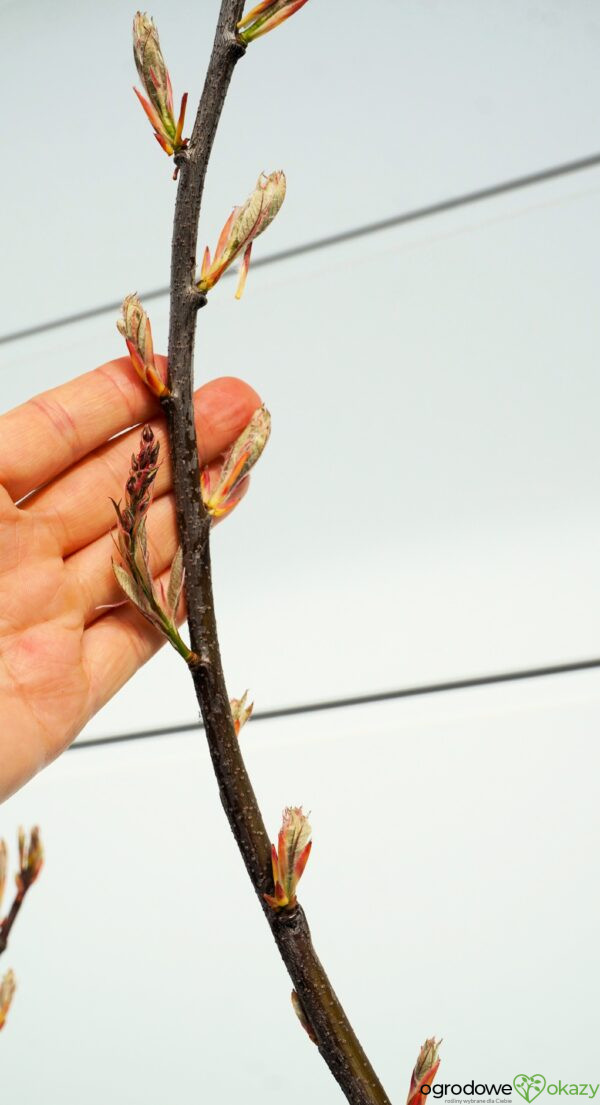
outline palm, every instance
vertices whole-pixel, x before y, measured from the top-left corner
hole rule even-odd
[[[90,676],[83,649],[84,613],[76,581],[67,570],[54,532],[46,522],[17,508],[4,496],[0,525],[0,608],[2,612],[0,631],[0,712],[12,762],[17,755],[25,760],[24,767],[28,775],[59,752],[85,722],[90,698]]]
[[[162,644],[159,636],[130,605],[110,607],[121,600],[111,570],[113,512],[109,497],[120,497],[139,432],[135,429],[111,441],[107,440],[127,426],[148,419],[156,410],[148,393],[132,375],[125,359],[103,367],[0,418],[0,801],[67,746],[86,722]],[[201,460],[210,461],[226,448],[247,422],[259,402],[253,390],[236,380],[221,380],[200,389],[200,421]],[[167,570],[177,545],[168,461],[160,469],[148,524],[153,572],[158,575]],[[165,458],[164,431],[158,423],[155,427]]]

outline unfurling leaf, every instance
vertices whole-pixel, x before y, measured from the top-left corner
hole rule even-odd
[[[37,879],[42,869],[44,861],[44,853],[38,826],[32,828],[28,841],[24,830],[20,827],[18,836],[19,852],[19,871],[16,876],[16,881],[18,893],[24,895],[27,890]]]
[[[153,394],[161,399],[171,394],[155,361],[150,320],[136,294],[125,297],[122,306],[122,316],[116,321],[117,328],[125,340],[133,366],[139,376]]]
[[[156,139],[169,157],[187,147],[187,139],[183,139],[182,135],[187,101],[187,93],[183,94],[178,121],[175,121],[171,81],[161,49],[157,28],[150,17],[144,13],[137,12],[133,24],[133,48],[135,64],[141,81],[148,96],[148,100],[134,87],[134,91],[153,127]]]
[[[223,227],[217,245],[214,258],[211,263],[210,250],[206,248],[200,273],[196,286],[201,293],[206,293],[216,284],[224,272],[240,254],[244,254],[235,298],[241,298],[247,275],[253,241],[270,225],[282,205],[286,191],[286,180],[283,171],[276,171],[270,174],[261,173],[254,190],[244,204],[234,209]]]
[[[271,417],[264,405],[255,411],[249,423],[224,456],[221,469],[212,489],[207,467],[203,469],[201,490],[204,503],[208,512],[215,517],[225,516],[239,501],[241,484],[261,455],[269,439],[271,428]]]
[[[112,562],[113,571],[119,587],[150,623],[165,636],[189,664],[195,656],[181,638],[174,619],[183,581],[183,570],[181,550],[175,555],[167,596],[161,580],[155,585],[150,569],[146,528],[147,515],[158,470],[159,445],[150,426],[145,424],[142,431],[139,452],[132,455],[129,476],[125,488],[125,507],[113,501],[118,523],[118,547],[123,560],[123,566]]]
[[[237,26],[239,40],[246,45],[275,28],[290,17],[305,4],[307,0],[264,0],[246,14]]]
[[[312,846],[310,822],[301,807],[287,807],[283,813],[282,827],[279,833],[277,850],[272,844],[272,865],[274,888],[274,895],[263,894],[265,899],[273,909],[292,909],[296,904],[296,888],[306,866]]]
[[[113,561],[112,564],[114,574],[118,584],[127,597],[145,614],[149,614],[151,611],[149,604],[142,590],[124,568]]]
[[[3,1028],[13,999],[16,988],[16,981],[13,971],[9,970],[4,976],[0,983],[0,1030]]]
[[[175,618],[179,604],[181,594],[184,580],[183,554],[182,547],[179,546],[172,563],[167,594],[167,605],[168,611],[171,617]]]
[[[154,594],[152,580],[148,558],[148,552],[146,536],[146,519],[144,516],[140,523],[137,535],[137,539],[134,546],[133,561],[137,570],[137,577],[141,584],[144,593],[150,596]]]
[[[438,1054],[441,1041],[436,1041],[435,1036],[426,1040],[421,1049],[414,1069],[412,1073],[410,1086],[407,1098],[407,1105],[420,1105],[423,1101],[425,1096],[421,1091],[423,1086],[432,1084],[440,1064],[440,1059]]]
[[[246,690],[240,699],[231,699],[230,703],[235,732],[238,737],[241,729],[251,716],[254,707],[254,703],[247,703],[248,690]]]

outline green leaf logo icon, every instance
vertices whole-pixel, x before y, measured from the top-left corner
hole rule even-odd
[[[515,1089],[523,1098],[528,1103],[533,1102],[542,1092],[545,1088],[546,1084],[546,1080],[544,1076],[540,1074],[531,1075],[519,1074],[513,1080],[513,1085]]]

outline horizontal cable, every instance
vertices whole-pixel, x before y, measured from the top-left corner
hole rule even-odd
[[[281,250],[252,261],[253,270],[268,265],[327,248],[399,226],[414,222],[507,193],[545,182],[563,176],[600,166],[600,153],[568,162],[453,197],[377,221]],[[119,310],[122,303],[121,299],[5,334],[0,337],[0,346]],[[170,292],[168,286],[141,293],[140,298],[145,302],[165,296]],[[232,277],[233,272],[229,271],[224,275]]]
[[[537,668],[523,669],[507,672],[436,683],[418,685],[401,689],[309,703],[254,712],[250,721],[268,720],[329,710],[383,702],[398,699],[420,696],[510,682],[583,671],[600,668],[600,658]],[[196,731],[205,728],[200,721],[109,736],[85,739],[76,742],[70,746],[69,752],[81,749]]]

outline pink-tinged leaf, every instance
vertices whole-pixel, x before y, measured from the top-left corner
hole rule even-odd
[[[231,513],[241,500],[241,496],[228,499],[226,503],[218,507],[212,506],[209,507],[209,511],[213,518],[220,519]]]
[[[122,518],[120,506],[121,504],[121,499],[118,503],[111,497],[109,497],[112,504],[115,510],[119,524],[122,525]]]
[[[223,260],[221,264],[217,265],[217,258],[215,254],[211,268],[205,279],[204,287],[204,291],[207,291],[214,287],[228,266],[228,262]],[[202,280],[198,286],[201,291]]]
[[[300,879],[305,869],[312,847],[312,841],[309,841],[296,862],[294,869],[294,873],[297,881]]]
[[[439,1067],[442,1060],[439,1058],[438,1062],[434,1063],[427,1077],[430,1085],[433,1081],[435,1076],[438,1072]]]
[[[172,85],[169,72],[166,69],[167,95],[167,105],[169,114],[172,118],[174,114],[173,103],[173,96]]]
[[[436,1062],[429,1071],[426,1076],[428,1085],[432,1083],[436,1075],[439,1068],[441,1061],[439,1057]]]
[[[200,476],[200,483],[201,495],[203,502],[206,508],[211,498],[211,476],[208,468],[202,468]]]
[[[242,29],[255,19],[259,15],[272,5],[273,0],[261,0],[263,1],[249,11],[237,25],[238,30]]]
[[[16,988],[16,983],[13,971],[9,969],[0,981],[0,1031],[4,1027],[14,996]],[[19,876],[17,876],[17,886],[18,884]]]
[[[253,242],[250,242],[245,251],[240,269],[239,279],[235,295],[235,299],[241,299],[245,286],[250,263],[252,247]]]
[[[418,1077],[415,1077],[416,1067],[412,1075],[410,1088],[407,1100],[407,1104],[411,1102],[415,1105],[419,1102],[422,1102],[423,1096],[421,1092],[421,1087],[426,1084],[431,1085],[434,1080],[440,1065],[441,1059],[439,1056],[430,1068],[418,1072]]]
[[[143,593],[133,579],[124,568],[112,561],[113,571],[117,582],[122,590],[134,605],[138,607],[145,616],[152,612]]]
[[[142,546],[140,542],[136,542],[133,560],[133,565],[130,559],[129,566],[132,570],[136,569],[139,574],[139,578],[146,591],[153,594],[153,583],[148,560],[147,549]]]
[[[215,253],[215,262],[217,262],[221,259],[221,255],[229,237],[230,233],[238,208],[236,206],[224,225],[219,237]]]
[[[282,828],[278,835],[278,869],[282,878],[286,879],[287,871],[287,858],[286,839],[284,830]]]
[[[182,590],[184,578],[183,556],[181,546],[179,546],[173,560],[169,580],[167,595],[167,609],[169,614],[174,618],[176,614]]]
[[[210,471],[207,466],[201,470],[201,489],[202,497],[205,503],[208,502],[211,496],[211,480]]]
[[[175,148],[180,147],[182,140],[182,136],[185,117],[188,94],[187,92],[183,94],[181,104],[179,118],[177,123],[176,132],[173,145],[174,144]]]
[[[144,97],[134,85],[133,89],[147,116],[155,130],[159,132],[163,130],[162,120],[155,109],[145,97]]]
[[[163,150],[167,153],[168,156],[172,156],[174,152],[173,148],[169,141],[159,132],[155,131],[154,136]]]
[[[249,446],[242,451],[235,466],[233,466],[225,482],[218,487],[220,500],[225,499],[234,488],[244,470],[251,455],[251,450]]]
[[[146,374],[146,368],[137,348],[130,339],[126,338],[126,343],[133,366],[140,378],[145,382]]]
[[[252,33],[252,38],[253,40],[264,35],[274,29],[288,18],[292,13],[284,10],[280,10],[270,18],[267,18],[262,26]]]
[[[277,885],[279,880],[279,867],[277,851],[274,844],[271,848],[272,872],[274,885]]]
[[[256,216],[250,228],[248,228],[236,254],[246,245],[251,245],[255,237],[260,234],[262,225],[264,224],[265,212],[264,193],[261,193],[260,200],[260,204],[257,210]]]
[[[209,247],[207,246],[204,252],[201,270],[201,277],[204,278],[208,272],[210,268],[211,258]]]
[[[270,18],[266,20],[264,24],[253,34],[252,38],[258,38],[274,29],[291,16],[302,7],[306,0],[296,0],[296,3],[293,3],[281,9]]]
[[[412,1073],[407,1099],[407,1105],[418,1105],[423,1099],[421,1088],[426,1084],[431,1086],[437,1073],[441,1060],[437,1053],[442,1040],[438,1041],[434,1037],[427,1038],[420,1050],[417,1062]]]
[[[143,553],[146,558],[148,554],[146,524],[146,517],[143,517],[138,524],[136,536]]]
[[[248,703],[248,690],[246,689],[240,699],[231,698],[230,704],[232,719],[236,735],[238,738],[242,728],[250,718],[253,712],[254,706],[253,702]]]
[[[152,392],[159,398],[163,397],[170,394],[170,392],[154,368],[147,366],[145,370],[145,381]]]
[[[127,562],[130,550],[130,542],[129,535],[124,534],[121,530],[118,535],[118,539],[117,543],[112,537],[113,543],[118,550],[124,562]]]
[[[158,580],[159,602],[160,607],[164,612],[166,607],[167,603],[165,590],[164,585],[161,579]]]
[[[146,363],[150,364],[154,364],[154,354],[152,334],[150,319],[147,315],[146,317],[145,336],[145,345],[144,350]]]
[[[268,894],[264,893],[263,896],[264,900],[274,909],[280,908],[280,905],[276,898]]]

